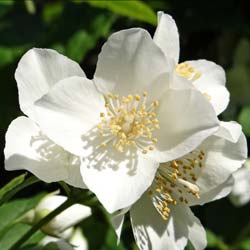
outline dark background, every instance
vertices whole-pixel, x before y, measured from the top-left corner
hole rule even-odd
[[[98,54],[108,35],[115,31],[132,27],[142,27],[146,29],[153,35],[155,27],[150,21],[137,19],[136,15],[129,17],[125,14],[121,15],[119,11],[95,7],[91,3],[82,1],[28,1],[29,2],[0,0],[0,159],[1,163],[0,174],[0,187],[21,172],[8,172],[4,170],[4,136],[10,122],[21,114],[19,107],[16,83],[14,79],[14,73],[20,58],[31,47],[53,48],[79,62],[88,77],[92,77],[94,72]],[[250,131],[250,7],[250,1],[229,0],[211,1],[178,0],[156,1],[143,1],[155,11],[160,10],[172,15],[176,21],[180,34],[181,56],[179,61],[202,59],[212,60],[225,68],[227,75],[227,85],[231,94],[230,105],[220,118],[226,121],[237,120],[242,124],[249,141]],[[219,249],[224,250],[231,249],[250,250],[250,234],[246,227],[250,222],[250,204],[240,208],[234,207],[227,198],[198,208],[193,209],[201,220],[204,226],[211,231],[209,241],[210,249]],[[97,209],[94,219],[87,221],[83,227],[88,227],[88,223],[95,223],[100,243],[96,242],[94,246],[90,244],[95,250],[101,249],[104,236],[102,232],[106,226],[103,217],[102,212]],[[131,248],[132,234],[128,223],[123,236],[123,244],[129,249]],[[54,189],[53,185],[40,184],[35,187],[35,193],[42,189]],[[34,194],[29,190],[19,195],[29,195]],[[221,244],[217,238],[214,244],[213,237],[218,237],[222,239]],[[235,243],[239,244],[236,248],[232,248]]]

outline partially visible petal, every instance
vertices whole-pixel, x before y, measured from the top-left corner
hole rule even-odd
[[[214,136],[209,137],[205,142],[201,144],[200,148],[206,153],[204,162],[200,174],[196,183],[199,186],[201,195],[215,188],[224,182],[229,178],[231,174],[241,167],[245,160],[247,156],[247,148],[246,139],[243,133],[242,133],[237,143],[233,143],[220,137]]]
[[[229,93],[225,86],[226,79],[225,74],[223,68],[216,64],[210,61],[204,60],[195,60],[193,61],[187,61],[196,71],[200,71],[201,72],[201,76],[197,79],[194,82],[195,87],[201,91],[204,95],[209,97],[210,102],[213,106],[215,110],[217,115],[218,115],[225,110],[229,102]]]
[[[153,38],[154,42],[161,48],[164,53],[166,57],[169,57],[174,59],[176,64],[178,63],[179,59],[180,46],[179,41],[179,36],[177,27],[175,22],[171,16],[164,13],[165,12],[159,11],[158,14],[158,25]]]
[[[21,59],[15,72],[15,76],[18,86],[20,107],[23,112],[28,115],[32,115],[32,104],[40,98],[45,94],[47,94],[51,87],[57,82],[61,80],[72,76],[76,76],[85,77],[84,73],[80,66],[75,62],[53,50],[49,49],[39,49],[35,48],[28,51]]]
[[[246,204],[250,201],[250,191],[249,193],[250,187],[250,168],[245,166],[242,167],[242,168],[237,171],[233,174],[234,181],[234,185],[231,193],[229,197],[232,202],[235,206],[242,206]]]
[[[78,156],[83,154],[84,141],[82,137],[86,133],[100,122],[100,113],[105,111],[105,103],[103,95],[98,91],[92,81],[88,80],[87,78],[77,77],[73,77],[62,80],[54,86],[48,94],[44,96],[35,103],[36,109],[36,120],[46,134],[54,141],[73,154],[78,155]]]
[[[220,184],[214,188],[209,191],[204,193],[200,195],[200,199],[196,200],[198,199],[189,200],[189,204],[190,206],[199,205],[203,205],[209,202],[215,201],[223,198],[227,196],[232,190],[234,183],[234,181],[232,177],[229,177],[226,181]]]
[[[192,244],[195,250],[204,250],[207,244],[206,233],[202,225],[201,224],[200,220],[196,217],[194,215],[190,208],[186,207],[186,211],[185,218],[187,220],[188,232],[188,236],[189,240]]]
[[[89,207],[82,205],[78,204],[74,204],[62,212],[53,219],[47,224],[43,226],[43,230],[53,235],[54,234],[62,232],[78,223],[82,220],[90,216],[91,214],[91,210]],[[36,212],[38,213],[43,210],[52,211],[54,210],[67,200],[67,197],[59,195],[50,195],[43,198],[39,204],[38,204],[36,208]]]
[[[225,139],[233,143],[239,142],[238,141],[242,133],[242,129],[241,125],[234,121],[226,122],[220,121],[220,127],[219,129],[214,135]]]
[[[115,213],[111,215],[111,223],[116,233],[117,237],[117,244],[119,244],[120,240],[120,238],[121,234],[124,221],[125,214],[130,210],[130,207],[124,209],[122,209]]]
[[[41,132],[40,128],[32,121],[28,118],[24,117],[19,117],[13,121],[10,125],[6,134],[6,143],[4,151],[5,155],[5,170],[16,170],[25,169],[31,172],[35,175],[40,179],[46,182],[53,182],[61,180],[68,178],[68,164],[69,164],[67,160],[70,154],[62,148],[57,145]]]
[[[156,87],[159,93],[161,93],[163,89],[168,87],[168,73],[173,67],[173,62],[168,62],[160,48],[156,45],[147,31],[139,28],[132,28],[134,29],[123,30],[112,34],[104,45],[98,59],[96,71],[94,76],[94,80],[97,87],[101,92],[105,93],[112,92],[110,93],[126,96],[130,94],[142,94],[143,91],[148,90],[155,92]],[[153,84],[160,77],[166,81],[161,84]]]
[[[74,246],[74,250],[88,250],[88,244],[87,240],[84,235],[81,229],[80,228],[76,228],[76,229],[73,234],[72,237],[71,237],[69,242]]]
[[[125,208],[131,205],[140,198],[140,197],[152,183],[159,164],[138,154],[135,152],[128,152],[126,155],[118,152],[111,145],[107,149],[97,148],[94,157],[92,154],[93,159],[84,158],[81,167],[81,172],[83,180],[91,191],[94,192],[100,201],[110,214],[120,209]]]
[[[153,250],[151,249],[164,250],[168,249],[175,250],[182,250],[186,247],[187,241],[188,231],[184,221],[182,221],[182,218],[179,213],[179,207],[174,207],[171,213],[174,212],[168,219],[168,221],[164,221],[153,205],[151,200],[146,193],[131,209],[130,213],[131,217],[131,221],[134,235],[137,245],[140,250]]]
[[[149,154],[151,157],[160,162],[166,162],[180,157],[188,153],[194,149],[206,138],[218,129],[218,120],[213,109],[209,103],[205,100],[200,92],[194,89],[186,89],[182,90],[170,89],[164,93],[162,97],[157,111],[156,112],[159,123],[160,129],[154,132],[154,137],[158,138],[158,143],[155,145],[156,149]]]

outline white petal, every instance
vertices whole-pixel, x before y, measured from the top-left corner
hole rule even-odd
[[[15,72],[15,76],[18,86],[20,107],[23,112],[28,115],[31,115],[31,111],[33,103],[40,98],[49,91],[52,86],[57,82],[65,78],[73,76],[78,76],[85,77],[85,74],[77,63],[64,56],[53,50],[49,49],[39,49],[35,48],[28,51],[21,59]]]
[[[245,160],[247,156],[247,148],[245,136],[242,133],[237,143],[233,143],[220,137],[214,136],[209,137],[205,142],[201,144],[200,148],[206,153],[205,160],[199,177],[196,183],[199,186],[201,195],[215,188],[224,182],[229,178],[231,174],[241,167]]]
[[[192,200],[189,200],[189,204],[190,206],[197,205],[203,205],[209,202],[218,200],[223,198],[227,196],[232,190],[234,183],[234,181],[232,177],[229,177],[226,181],[220,184],[214,188],[209,191],[205,193],[200,195],[200,199],[199,200],[195,199],[191,201]]]
[[[194,149],[206,138],[218,129],[218,120],[213,109],[209,103],[205,100],[200,92],[194,89],[190,89],[178,90],[170,89],[164,93],[157,111],[157,117],[159,120],[160,129],[153,135],[158,139],[158,143],[156,145],[156,150],[152,151],[151,156],[158,161],[165,162],[178,158],[188,153]]]
[[[127,208],[123,209],[122,209],[111,215],[111,223],[116,233],[117,237],[117,244],[119,244],[120,240],[120,238],[121,234],[124,221],[125,214],[130,210],[130,207]]]
[[[225,74],[223,68],[216,64],[210,61],[204,60],[197,60],[195,61],[187,61],[196,71],[200,71],[201,73],[201,77],[194,81],[194,83],[195,87],[201,91],[202,93],[207,94],[211,97],[210,102],[213,106],[215,110],[217,115],[218,115],[225,110],[228,104],[229,100],[229,93],[225,86],[226,79]]]
[[[193,246],[195,250],[204,250],[207,244],[206,233],[203,227],[200,222],[200,220],[196,217],[195,217],[190,208],[186,207],[186,211],[185,218],[187,220],[188,232],[188,237]]]
[[[77,224],[82,220],[90,216],[91,214],[91,210],[89,207],[82,205],[78,204],[74,204],[68,208],[58,215],[47,224],[43,227],[43,230],[51,234],[54,234],[65,231],[67,229]],[[43,199],[41,201],[36,208],[37,213],[38,212],[42,210],[47,210],[52,211],[58,207],[64,202],[66,201],[67,197],[58,195],[49,195],[51,196],[47,196]]]
[[[90,190],[95,193],[100,201],[110,214],[118,210],[129,206],[139,199],[140,197],[152,183],[159,164],[151,160],[139,155],[135,152],[128,153],[126,154],[117,152],[111,145],[106,149],[99,148],[95,150],[96,155],[92,156],[93,160],[90,159],[87,163],[83,161],[81,168],[81,173],[84,181]],[[88,159],[84,158],[83,160],[87,161]]]
[[[67,159],[70,154],[57,145],[44,135],[36,124],[29,119],[25,117],[19,117],[13,121],[10,125],[6,134],[6,143],[4,151],[5,155],[5,166],[6,170],[16,170],[25,169],[31,172],[35,175],[40,179],[47,182],[57,181],[62,180],[68,177],[68,163]]]
[[[72,155],[70,158],[70,163],[72,164],[69,164],[68,169],[69,174],[67,179],[63,180],[67,183],[72,186],[84,189],[87,189],[87,187],[85,183],[83,181],[80,171],[80,161],[79,157],[75,156]]]
[[[88,244],[87,240],[83,234],[82,230],[79,228],[77,228],[74,232],[71,238],[70,239],[70,243],[74,246],[74,250],[88,250]]]
[[[105,93],[109,92],[126,96],[130,94],[141,94],[143,91],[148,90],[152,92],[155,92],[157,87],[158,92],[161,93],[163,89],[168,87],[168,73],[173,67],[173,62],[168,62],[161,50],[157,46],[153,41],[148,32],[142,29],[136,28],[138,29],[130,29],[117,32],[110,36],[108,40],[103,47],[98,59],[94,80],[99,90]],[[153,84],[161,77],[161,84]]]
[[[242,129],[241,125],[234,121],[226,122],[221,121],[220,123],[220,127],[218,131],[213,135],[215,135],[219,137],[221,137],[233,143],[236,143],[239,139],[242,133]]]
[[[92,81],[91,81],[86,78],[76,77],[72,77],[63,80],[56,84],[50,92],[35,103],[36,109],[36,121],[50,138],[70,152],[78,156],[83,154],[84,141],[83,136],[91,129],[100,122],[100,112],[105,112],[105,103],[103,95],[97,91],[95,86]]]
[[[164,12],[159,11],[158,14],[158,25],[153,38],[154,42],[161,48],[164,53],[166,57],[169,57],[174,59],[176,64],[178,63],[179,59],[180,46],[179,43],[179,36],[177,27],[175,22],[171,16],[166,14],[164,14]]]
[[[231,193],[229,197],[232,202],[235,206],[242,206],[246,204],[250,201],[250,191],[249,193],[250,187],[250,168],[244,166],[233,174],[234,181],[234,185]]]
[[[183,217],[175,216],[177,212],[166,221],[164,221],[160,215],[156,210],[147,194],[145,194],[132,208],[130,214],[133,231],[137,245],[140,250],[153,250],[151,249],[164,250],[168,249],[175,250],[182,250],[186,246],[187,242],[188,231],[184,221],[180,220]],[[172,211],[176,208],[175,206]]]

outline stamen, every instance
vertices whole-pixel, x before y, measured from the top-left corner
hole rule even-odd
[[[202,150],[196,150],[181,158],[167,163],[161,164],[156,174],[155,178],[151,187],[148,192],[156,209],[160,214],[164,220],[167,220],[171,209],[171,206],[179,203],[188,204],[188,200],[192,197],[199,199],[199,188],[196,183],[200,169],[203,165],[203,162],[205,158],[205,152]]]
[[[149,149],[151,152],[156,147],[152,146],[157,143],[157,138],[152,138],[155,130],[160,128],[158,119],[157,119],[155,111],[159,105],[159,101],[156,100],[151,103],[147,104],[147,99],[148,93],[144,91],[142,97],[137,94],[134,96],[130,95],[119,98],[119,95],[115,95],[109,92],[105,97],[106,101],[105,105],[106,111],[105,113],[100,113],[101,123],[97,125],[100,135],[105,137],[105,142],[100,145],[107,144],[106,139],[112,136],[112,140],[109,140],[109,142],[113,141],[113,145],[115,149],[119,152],[124,152],[127,148],[131,146],[135,146],[139,148],[143,154],[147,154]]]
[[[190,66],[188,62],[182,62],[184,63],[177,64],[175,70],[178,75],[183,77],[187,79],[192,81],[193,82],[200,78],[202,74],[201,71],[196,70],[192,67]]]

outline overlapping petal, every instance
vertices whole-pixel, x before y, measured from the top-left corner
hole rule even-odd
[[[200,92],[191,88],[189,89],[178,90],[170,89],[163,94],[158,108],[157,117],[159,120],[160,129],[155,134],[155,136],[158,140],[155,151],[152,151],[152,157],[160,162],[166,162],[177,158],[193,150],[207,137],[213,133],[218,129],[218,122],[213,109],[210,104],[206,101]]]
[[[102,148],[98,150],[98,147],[93,158],[83,158],[83,162],[81,166],[81,172],[83,180],[91,191],[94,192],[107,211],[111,213],[115,211],[129,206],[139,199],[140,197],[152,183],[157,169],[160,164],[143,156],[135,151],[131,152],[126,155],[116,152],[112,149],[110,144],[105,150]]]
[[[84,135],[94,127],[97,125],[100,120],[100,113],[105,111],[104,103],[105,104],[103,95],[98,91],[92,81],[81,77],[71,77],[61,81],[57,84],[54,87],[50,92],[35,103],[36,116],[35,118],[38,123],[46,134],[57,143],[73,154],[80,156],[84,155],[84,139],[81,137]]]
[[[225,86],[226,80],[225,73],[222,67],[221,67],[213,62],[205,60],[194,60],[192,61],[187,61],[190,66],[191,66],[197,71],[201,72],[201,76],[197,79],[194,82],[195,87],[198,89],[207,96],[210,102],[213,106],[215,110],[217,115],[224,111],[227,106],[229,102],[229,93]]]
[[[180,48],[179,41],[179,36],[177,27],[175,22],[171,16],[166,14],[163,12],[159,11],[158,14],[158,23],[157,28],[155,32],[153,40],[161,49],[167,58],[173,58],[176,64],[178,63],[179,59]]]
[[[205,231],[201,225],[198,219],[196,218],[188,207],[181,205],[175,206],[171,211],[171,215],[167,222],[163,220],[152,204],[151,199],[145,194],[132,208],[130,213],[131,215],[131,219],[134,235],[138,246],[140,250],[149,250],[156,249],[163,250],[167,249],[180,250],[185,248],[188,238],[196,250],[201,250],[205,248],[206,244],[206,238]]]
[[[135,28],[117,32],[111,35],[108,40],[104,45],[98,59],[96,71],[94,76],[94,80],[99,90],[104,93],[112,93],[126,96],[130,94],[142,94],[143,91],[150,90],[150,97],[154,98],[153,95],[158,96],[164,89],[168,87],[168,81],[169,73],[173,63],[171,60],[167,60],[162,52],[153,41],[149,33],[143,29]]]
[[[21,59],[18,65],[17,69],[15,73],[15,77],[18,85],[19,99],[20,106],[22,111],[27,115],[32,116],[32,106],[34,103],[36,101],[49,91],[52,86],[57,82],[68,77],[74,76],[78,76],[85,77],[85,75],[81,68],[77,63],[53,50],[49,49],[39,49],[35,48],[28,51]]]
[[[49,182],[63,180],[68,178],[68,161],[67,161],[69,154],[43,134],[38,126],[28,118],[24,117],[19,117],[13,121],[10,125],[6,134],[6,145],[4,150],[5,156],[5,166],[6,170],[16,170],[25,169],[31,172],[39,178],[44,181]]]

